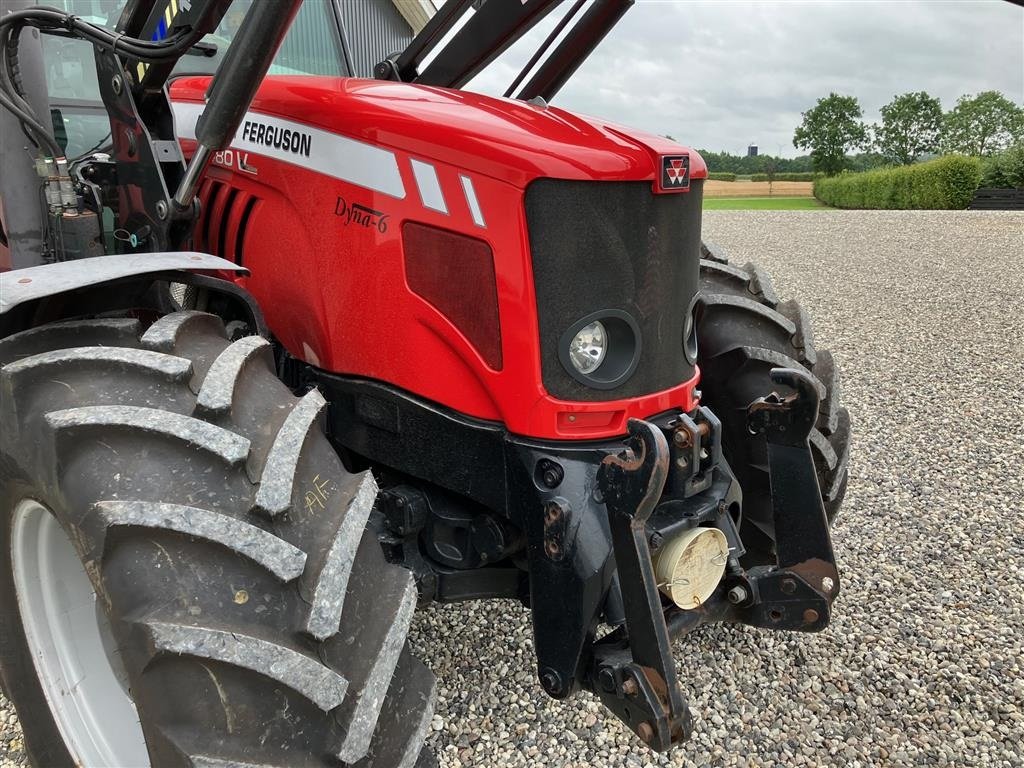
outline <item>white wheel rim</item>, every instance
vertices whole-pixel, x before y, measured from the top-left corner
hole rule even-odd
[[[12,522],[11,550],[15,590],[22,622],[37,676],[63,740],[75,764],[93,768],[149,768],[150,762],[136,708],[127,691],[127,679],[107,619],[71,541],[53,514],[38,502],[29,498],[16,505]]]

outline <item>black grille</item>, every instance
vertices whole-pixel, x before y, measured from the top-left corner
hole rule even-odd
[[[550,394],[561,399],[580,401],[615,400],[669,389],[694,376],[694,367],[685,360],[682,343],[686,312],[698,288],[702,181],[695,181],[688,193],[653,195],[650,182],[583,182],[542,179],[529,185],[525,201],[539,318],[543,383]],[[628,312],[638,323],[642,338],[640,362],[632,376],[614,389],[595,389],[570,377],[558,358],[562,334],[583,317],[607,308]]]

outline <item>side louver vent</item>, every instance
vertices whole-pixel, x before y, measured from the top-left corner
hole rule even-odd
[[[201,212],[194,239],[195,248],[238,263],[243,261],[245,235],[249,221],[260,198],[219,181],[208,179],[200,189]]]

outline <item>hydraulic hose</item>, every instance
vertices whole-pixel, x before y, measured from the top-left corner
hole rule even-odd
[[[17,63],[17,49],[20,32],[26,26],[44,29],[65,29],[73,35],[128,58],[150,62],[158,62],[177,58],[201,37],[201,33],[194,30],[184,31],[162,41],[154,42],[128,37],[87,22],[72,14],[49,8],[36,8],[9,13],[0,17],[0,106],[16,116],[26,134],[44,153],[54,158],[62,156],[63,151],[52,136],[50,131],[33,111],[18,86]]]

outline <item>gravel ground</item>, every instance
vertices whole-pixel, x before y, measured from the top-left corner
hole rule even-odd
[[[845,401],[855,424],[850,490],[834,538],[844,589],[831,627],[819,636],[775,635],[741,627],[706,627],[677,645],[677,660],[698,722],[694,739],[667,757],[650,753],[585,695],[563,704],[547,699],[533,679],[531,628],[525,610],[511,602],[431,608],[417,618],[413,640],[439,677],[439,700],[431,742],[443,766],[557,766],[561,768],[717,765],[894,765],[1019,766],[1024,764],[1024,514],[1024,389],[1024,214],[969,212],[818,212],[716,212],[705,215],[705,236],[726,247],[737,264],[756,258],[772,273],[780,296],[799,296],[814,319],[818,344],[832,348],[842,368]],[[9,705],[0,697],[0,768],[23,764],[17,721]]]

